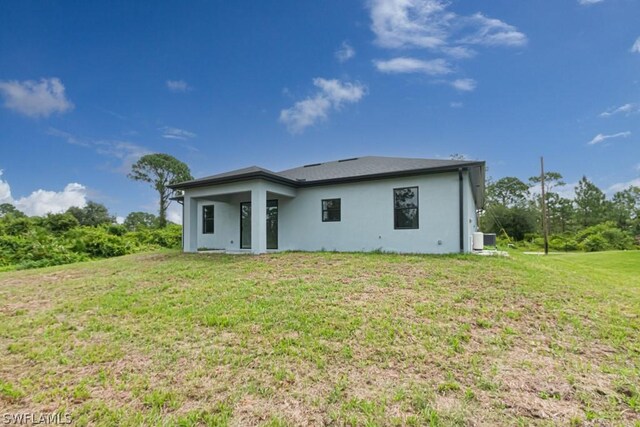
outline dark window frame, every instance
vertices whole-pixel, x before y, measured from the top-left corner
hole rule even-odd
[[[419,186],[409,186],[407,187],[401,187],[393,189],[393,215],[394,229],[399,230],[410,230],[419,229]],[[416,206],[414,207],[408,207],[400,208],[396,207],[396,192],[400,190],[407,190],[412,188],[415,192]],[[413,210],[415,209],[416,213],[415,222],[415,226],[403,227],[398,226],[398,217],[397,215],[398,211]]]
[[[202,234],[214,234],[215,226],[215,205],[212,204],[208,205],[202,205]],[[211,217],[209,218],[207,217],[206,212],[207,208],[211,208]],[[209,219],[211,222],[211,230],[207,232],[207,222]]]
[[[321,199],[321,218],[322,222],[341,222],[341,198],[333,198],[329,199]],[[338,208],[325,208],[325,202],[334,202],[338,200]],[[329,212],[337,212],[337,219],[329,219]],[[325,219],[325,211],[327,214],[327,219]]]

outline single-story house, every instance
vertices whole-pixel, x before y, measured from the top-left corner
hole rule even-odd
[[[367,156],[313,164],[277,172],[254,166],[171,185],[183,207],[183,250],[191,253],[203,248],[233,251],[245,251],[258,254],[273,250],[382,251],[412,253],[438,253],[471,252],[472,234],[477,228],[477,212],[484,204],[485,163],[481,161],[380,157]]]

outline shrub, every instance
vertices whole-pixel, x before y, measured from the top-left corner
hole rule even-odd
[[[628,249],[632,249],[634,245],[634,239],[630,234],[616,227],[615,223],[611,222],[606,222],[593,226],[589,227],[577,233],[576,240],[583,249],[587,251],[596,251],[616,249],[623,250]]]
[[[561,251],[574,251],[579,248],[578,243],[575,239],[569,236],[555,235],[550,238],[549,243],[550,248],[554,250]]]
[[[142,245],[147,245],[170,248],[179,248],[182,243],[182,227],[173,223],[162,229],[141,229],[138,231],[129,233],[130,236]]]
[[[116,224],[109,224],[106,228],[107,232],[112,235],[119,236],[123,236],[127,233],[127,229],[124,225]]]
[[[44,233],[38,233],[33,231],[23,236],[0,236],[0,265],[16,265],[20,268],[30,268],[63,264],[85,260],[87,259],[86,255],[75,253],[66,245],[52,235]]]
[[[583,241],[581,245],[584,250],[588,252],[602,251],[610,248],[608,243],[606,239],[600,234],[594,234],[589,236]]]
[[[71,231],[67,236],[72,242],[72,247],[75,252],[84,253],[92,257],[106,258],[107,257],[119,256],[135,252],[138,248],[134,242],[121,236],[112,235],[104,228],[80,227]]]
[[[50,231],[55,234],[60,234],[69,231],[69,230],[79,226],[78,220],[72,215],[68,213],[61,214],[48,214],[45,219],[44,222],[45,227]]]
[[[4,227],[4,230],[6,234],[15,236],[20,235],[24,235],[29,231],[34,229],[35,227],[33,223],[30,218],[22,217],[11,217]]]

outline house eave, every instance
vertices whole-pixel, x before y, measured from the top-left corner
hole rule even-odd
[[[364,175],[325,179],[309,181],[291,179],[276,174],[272,174],[264,172],[254,172],[226,177],[216,178],[205,180],[189,181],[168,186],[170,188],[174,190],[180,190],[232,183],[256,179],[260,179],[297,188],[313,187],[329,185],[344,184],[365,181],[379,180],[400,177],[435,174],[451,172],[456,172],[460,169],[469,170],[472,168],[480,168],[480,176],[484,176],[485,161],[471,162],[462,164],[450,165],[433,168],[427,168],[377,173]],[[484,182],[472,183],[474,199],[478,208],[482,208],[484,187]]]
[[[262,179],[273,182],[293,186],[297,186],[297,181],[264,172],[253,172],[245,174],[237,175],[227,177],[215,178],[208,180],[201,180],[190,182],[191,181],[170,185],[168,187],[174,190],[180,190],[210,186],[257,179]]]

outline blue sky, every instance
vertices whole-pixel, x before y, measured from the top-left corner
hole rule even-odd
[[[457,1],[415,0],[283,1],[250,1],[136,2],[28,1],[0,2],[0,201],[11,201],[30,214],[60,210],[88,199],[103,203],[119,217],[135,210],[155,211],[156,196],[150,188],[125,177],[132,162],[147,152],[169,152],[188,164],[196,177],[256,164],[276,171],[303,164],[366,155],[433,158],[458,153],[487,162],[492,178],[512,175],[525,179],[537,172],[540,155],[544,155],[547,168],[561,172],[568,183],[574,183],[584,174],[608,192],[640,181],[640,2],[635,0]]]

